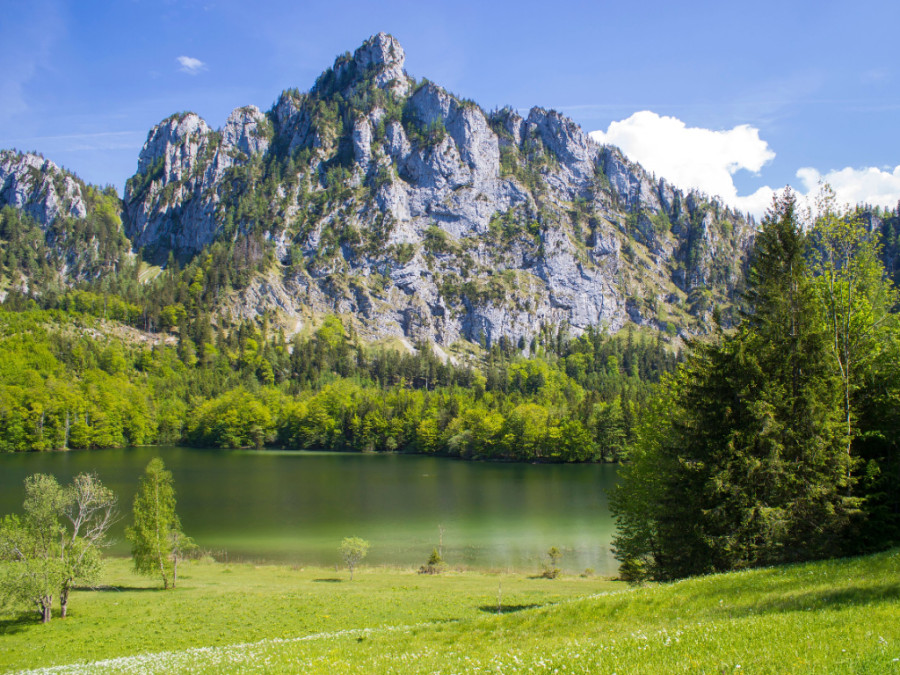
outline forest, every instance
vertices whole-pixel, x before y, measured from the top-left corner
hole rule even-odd
[[[521,348],[502,339],[485,351],[482,363],[459,365],[441,361],[425,343],[414,354],[365,344],[336,316],[326,316],[310,334],[289,338],[265,321],[213,326],[207,314],[179,321],[151,345],[148,335],[98,315],[139,316],[141,311],[114,297],[74,289],[57,298],[59,309],[42,309],[8,300],[0,314],[0,449],[5,452],[181,443],[207,447],[277,447],[350,451],[392,451],[445,454],[459,457],[559,461],[616,461],[629,440],[641,408],[663,373],[673,371],[679,357],[663,339],[630,330],[614,337],[594,329],[574,339],[563,328],[544,327],[530,343],[527,357]]]

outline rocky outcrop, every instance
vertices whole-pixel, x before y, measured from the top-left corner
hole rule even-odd
[[[628,160],[616,148],[597,145],[573,121],[556,112],[534,107],[525,118],[508,108],[490,114],[428,81],[417,83],[404,73],[405,53],[394,38],[380,32],[350,54],[341,55],[308,92],[284,91],[268,114],[251,107],[235,109],[219,132],[191,113],[171,117],[153,128],[139,158],[138,173],[126,187],[127,234],[156,261],[163,262],[170,252],[187,259],[217,238],[262,231],[283,267],[249,283],[228,309],[245,317],[271,310],[293,318],[304,310],[354,314],[362,332],[449,344],[459,339],[529,338],[542,323],[568,324],[574,332],[601,323],[613,331],[629,320],[664,328],[671,320],[692,331],[687,295],[699,286],[709,286],[714,297],[728,296],[729,267],[739,266],[753,229],[743,217],[696,195],[685,195]]]
[[[128,181],[125,192],[126,218],[126,232],[137,249],[145,249],[145,255],[155,262],[164,263],[170,251],[182,258],[195,254],[212,241],[221,229],[222,217],[217,208],[221,199],[222,180],[230,168],[242,165],[267,151],[272,134],[269,119],[254,106],[246,106],[232,111],[221,131],[215,132],[195,113],[183,113],[166,119],[151,130],[139,156],[137,175]]]
[[[86,217],[87,211],[81,183],[70,174],[64,171],[51,161],[33,154],[21,154],[13,151],[5,150],[0,152],[0,206],[9,205],[21,210],[43,226],[48,226],[59,216],[71,217],[80,219]]]

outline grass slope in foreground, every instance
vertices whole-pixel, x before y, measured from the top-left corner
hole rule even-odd
[[[168,594],[136,591],[85,593],[76,598],[80,616],[46,627],[3,624],[3,646],[16,642],[13,653],[3,650],[3,661],[16,656],[14,667],[147,651],[147,616],[156,615],[157,647],[171,651],[53,670],[57,672],[255,672],[367,673],[558,672],[609,673],[726,672],[900,673],[900,551],[873,556],[719,575],[632,590],[610,589],[608,583],[578,579],[552,581],[503,576],[504,595],[513,611],[500,616],[490,613],[499,577],[473,573],[426,579],[395,571],[367,570],[355,583],[319,581],[286,568],[228,568],[212,565],[194,565],[182,591]],[[132,611],[106,617],[99,627],[96,613],[109,608],[111,595],[131,604]],[[564,600],[578,590],[593,596]],[[237,636],[242,644],[223,644]],[[179,649],[191,643],[201,649]],[[222,580],[233,573],[236,582]]]

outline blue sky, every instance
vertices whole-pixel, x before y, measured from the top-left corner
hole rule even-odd
[[[406,51],[406,70],[415,77],[425,77],[490,109],[508,104],[525,112],[534,105],[557,109],[678,185],[699,187],[757,213],[770,201],[771,189],[791,184],[805,193],[818,177],[828,178],[844,201],[866,200],[894,206],[900,198],[900,4],[894,0],[869,1],[641,2],[438,2],[254,2],[230,0],[0,0],[0,147],[36,150],[91,182],[121,186],[136,169],[138,153],[151,126],[174,111],[194,110],[218,128],[234,107],[253,103],[266,111],[285,87],[307,90],[337,54],[353,50],[370,35],[383,30],[397,37]]]

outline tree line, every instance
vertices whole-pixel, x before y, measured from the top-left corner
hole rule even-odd
[[[74,290],[59,310],[0,311],[0,451],[114,447],[159,443],[188,443],[201,446],[314,448],[351,451],[405,451],[473,457],[563,461],[615,461],[631,435],[639,412],[662,374],[673,370],[679,357],[661,337],[651,338],[629,331],[614,337],[594,328],[575,338],[563,327],[543,326],[532,339],[514,343],[504,338],[484,350],[483,360],[460,364],[442,360],[424,343],[413,353],[364,345],[337,317],[327,316],[311,333],[288,338],[268,321],[214,324],[208,314],[184,318],[154,345],[145,343],[146,335],[127,332],[118,322],[93,316],[102,296]]]

